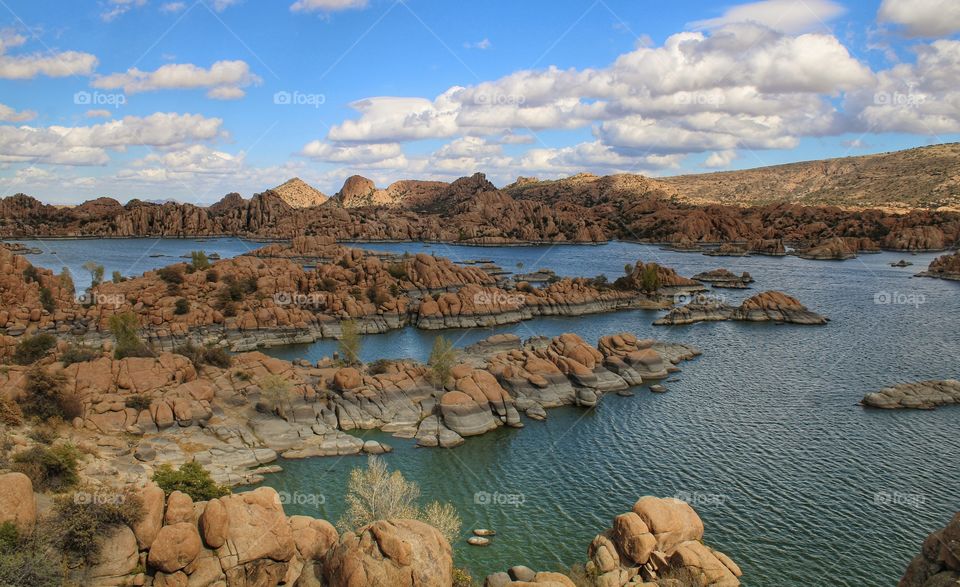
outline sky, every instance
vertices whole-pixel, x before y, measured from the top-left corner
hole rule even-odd
[[[0,196],[23,192],[50,203],[75,203],[101,196],[210,204],[231,191],[248,197],[297,176],[330,195],[352,174],[365,175],[382,187],[401,178],[451,180],[480,171],[500,187],[521,176],[548,179],[581,173],[636,173],[659,176],[748,168],[797,161],[874,153],[959,140],[960,117],[960,3],[956,0],[768,0],[742,4],[711,1],[541,0],[471,2],[455,0],[0,0]]]

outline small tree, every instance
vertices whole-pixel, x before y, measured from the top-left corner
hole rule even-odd
[[[122,359],[126,357],[150,357],[154,354],[140,338],[138,333],[139,323],[136,315],[129,311],[111,316],[109,320],[109,328],[116,341],[114,354],[116,359]]]
[[[86,261],[82,267],[91,275],[91,287],[94,287],[102,283],[105,270],[103,266],[98,264],[93,261]]]
[[[452,342],[442,336],[437,336],[434,341],[433,346],[428,361],[428,366],[430,367],[429,380],[436,388],[442,388],[447,385],[451,377],[451,372],[456,356]]]
[[[120,283],[124,280],[123,276],[121,272],[116,270],[112,272],[112,282],[116,284]]]
[[[39,291],[39,301],[44,310],[50,313],[54,312],[56,308],[55,300],[50,289],[46,287],[41,287]]]
[[[461,521],[453,505],[434,502],[428,505],[426,509],[421,509],[417,503],[421,491],[415,482],[407,481],[400,471],[389,472],[383,460],[376,456],[370,455],[366,469],[357,468],[351,471],[346,497],[347,508],[337,525],[341,532],[354,531],[377,520],[402,519],[415,519],[434,526],[451,542],[455,541],[460,532]]]
[[[53,334],[43,333],[32,336],[25,337],[16,345],[12,358],[13,362],[20,365],[29,365],[43,358],[48,352],[56,346],[57,340]]]
[[[72,275],[68,267],[63,267],[60,276],[60,284],[63,289],[71,294],[75,293],[75,285],[73,280]]]
[[[277,412],[290,403],[292,398],[292,387],[291,383],[279,375],[272,374],[264,377],[259,381],[259,385],[261,392],[261,401],[266,408],[273,412]]]
[[[181,465],[178,470],[174,470],[169,464],[160,465],[156,470],[153,476],[153,480],[168,496],[174,491],[180,491],[187,494],[195,501],[207,501],[230,494],[229,488],[214,481],[209,472],[205,470],[201,464],[191,460]]]
[[[654,263],[650,263],[643,267],[641,278],[641,290],[648,293],[652,293],[658,290],[660,286],[660,281],[658,271],[658,266]]]
[[[25,374],[24,396],[20,401],[20,406],[25,415],[45,420],[55,417],[65,420],[69,420],[82,415],[82,404],[77,396],[64,390],[66,379],[61,371],[48,371],[39,365],[34,365]]]
[[[632,264],[628,263],[624,265],[624,274],[629,276],[633,271],[634,270],[634,266]]]
[[[338,342],[338,351],[341,362],[347,365],[354,365],[360,362],[359,358],[362,345],[361,336],[356,322],[352,320],[341,321],[341,337]]]
[[[211,266],[208,258],[204,251],[191,251],[191,267],[193,271],[206,270]]]

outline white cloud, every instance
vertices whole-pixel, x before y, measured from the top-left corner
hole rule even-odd
[[[725,151],[716,151],[711,153],[705,161],[704,166],[708,168],[721,168],[728,167],[733,160],[738,156],[735,150],[727,150]]]
[[[487,38],[483,38],[482,40],[475,42],[465,42],[463,46],[468,49],[475,49],[484,50],[489,49],[492,45],[491,41]]]
[[[878,21],[902,26],[906,35],[916,37],[937,37],[949,35],[960,31],[960,4],[955,0],[883,0],[878,12]]]
[[[84,76],[91,74],[98,63],[97,58],[92,54],[74,51],[37,53],[14,55],[7,55],[7,49],[22,46],[27,41],[24,36],[9,30],[2,30],[0,34],[0,79],[31,79],[43,74],[49,77]]]
[[[183,11],[186,7],[186,2],[168,2],[161,5],[160,8],[161,12],[170,14],[179,12]]]
[[[362,9],[368,7],[368,0],[298,0],[290,6],[290,10],[294,12],[332,12],[353,9]]]
[[[217,12],[223,12],[228,8],[239,3],[242,0],[213,0],[212,5],[213,9]]]
[[[85,116],[87,118],[110,118],[114,115],[110,110],[102,109],[98,109],[96,110],[90,110],[86,111]]]
[[[4,104],[0,104],[0,122],[21,122],[30,120],[36,117],[36,112],[28,110],[18,111]]]
[[[17,127],[0,126],[0,161],[13,162],[32,161],[65,165],[103,165],[109,162],[108,151],[124,151],[129,148],[142,146],[160,148],[175,148],[196,141],[212,140],[223,135],[221,119],[215,118],[206,118],[201,115],[168,113],[156,113],[146,117],[127,116],[121,119],[88,126],[67,127],[59,126],[40,127],[22,126]]]
[[[110,22],[121,16],[136,7],[141,7],[147,4],[147,0],[108,0],[107,5],[107,9],[100,15],[102,20],[106,22]]]
[[[843,14],[846,10],[843,6],[830,0],[763,0],[763,1],[739,5],[728,8],[720,17],[692,22],[690,26],[695,30],[713,29],[736,23],[753,23],[760,24],[775,30],[791,33],[797,33],[826,28],[826,23]]]
[[[192,64],[166,64],[152,72],[132,68],[123,73],[118,73],[96,77],[92,83],[93,87],[104,89],[122,89],[126,94],[171,89],[186,89],[209,88],[207,96],[214,99],[236,99],[245,96],[243,88],[252,85],[257,85],[262,82],[261,78],[251,72],[248,64],[242,60],[214,62],[208,69]]]
[[[370,165],[375,165],[381,167],[403,167],[407,162],[398,143],[381,143],[347,145],[341,144],[333,144],[317,140],[309,143],[302,148],[301,155],[318,161]]]

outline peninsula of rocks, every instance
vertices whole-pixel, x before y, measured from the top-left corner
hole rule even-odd
[[[960,513],[959,511],[945,527],[930,534],[923,542],[921,551],[910,563],[905,573],[898,583],[898,587],[932,587],[951,586],[960,583]]]
[[[930,277],[949,280],[960,281],[960,251],[955,253],[940,256],[931,262],[927,270],[918,274],[918,276],[925,277]]]

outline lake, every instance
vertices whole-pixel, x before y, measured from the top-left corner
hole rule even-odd
[[[562,275],[620,275],[626,263],[657,261],[687,276],[718,267],[750,272],[756,280],[751,290],[717,290],[733,304],[763,289],[783,290],[832,321],[821,327],[727,322],[668,327],[651,325],[662,312],[632,311],[574,318],[544,318],[498,328],[430,332],[408,329],[364,337],[362,358],[427,357],[434,337],[442,334],[463,345],[502,331],[525,337],[574,331],[593,344],[602,335],[620,331],[697,345],[704,355],[685,364],[665,395],[638,389],[635,397],[606,396],[596,409],[550,409],[546,423],[525,420],[525,429],[500,429],[451,450],[415,449],[413,442],[372,431],[361,436],[386,441],[395,448],[385,462],[421,485],[424,497],[454,503],[464,521],[464,533],[482,526],[498,530],[490,548],[455,544],[456,560],[479,578],[518,563],[546,571],[585,561],[588,542],[643,495],[680,496],[691,502],[705,522],[705,543],[726,553],[744,569],[744,585],[770,587],[820,585],[893,586],[928,533],[943,526],[960,507],[960,408],[893,412],[863,409],[857,403],[864,394],[901,381],[958,377],[960,283],[912,277],[937,255],[883,253],[837,263],[766,257],[725,258],[664,251],[654,246],[618,242],[600,246],[469,247],[416,243],[361,245],[374,250],[428,252],[456,260],[487,259],[515,272],[549,268]],[[80,286],[83,260],[91,259],[129,275],[167,264],[195,248],[230,256],[258,246],[236,239],[120,239],[110,240],[41,241],[48,252],[27,257],[44,267],[70,266]],[[360,456],[282,462],[285,470],[264,482],[292,496],[286,510],[336,520],[344,508],[342,497],[350,469],[365,464]],[[334,340],[267,350],[273,356],[315,360],[334,351]],[[888,266],[902,257],[915,263],[906,269]]]

